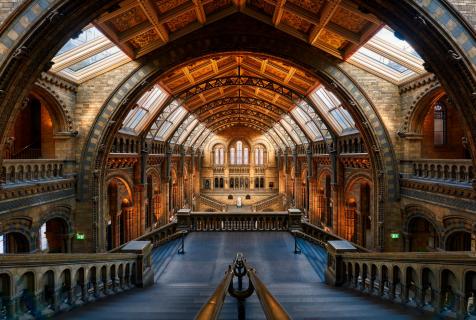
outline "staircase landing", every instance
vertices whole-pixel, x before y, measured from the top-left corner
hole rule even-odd
[[[185,240],[185,255],[177,255],[178,241],[172,242],[155,250],[153,254],[153,263],[156,274],[156,285],[145,289],[135,289],[74,310],[61,316],[64,319],[185,319],[192,319],[203,304],[210,296],[237,252],[243,252],[250,265],[255,267],[261,279],[294,319],[432,319],[414,310],[359,294],[349,290],[329,287],[323,283],[326,263],[326,253],[323,249],[300,239],[303,254],[294,254],[294,238],[287,232],[197,232],[189,234]],[[247,302],[247,319],[264,319],[258,300],[254,294]],[[236,319],[236,301],[228,296],[221,314],[221,319]]]

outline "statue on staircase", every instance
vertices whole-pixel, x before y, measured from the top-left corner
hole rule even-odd
[[[236,203],[236,207],[239,208],[243,207],[242,206],[242,201],[241,197],[237,197]]]
[[[476,299],[475,294],[473,291],[468,299],[467,308],[467,315],[466,319],[475,320],[476,318]]]

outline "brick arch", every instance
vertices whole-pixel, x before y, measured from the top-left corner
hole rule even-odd
[[[405,233],[409,233],[410,227],[410,222],[415,218],[422,218],[429,222],[433,227],[438,236],[439,243],[441,243],[441,235],[444,230],[444,226],[436,220],[433,212],[426,208],[422,206],[418,205],[407,205],[404,210],[404,216],[403,230]]]
[[[10,233],[12,232],[19,233],[26,237],[27,240],[29,244],[30,253],[36,250],[37,246],[36,247],[37,234],[36,230],[33,230],[32,226],[32,222],[31,218],[27,217],[17,217],[9,220],[3,223],[0,230],[2,234]]]
[[[358,172],[353,174],[349,177],[346,179],[346,183],[344,189],[344,194],[345,194],[350,191],[350,190],[354,184],[358,182],[360,180],[365,180],[371,185],[373,185],[373,183],[371,175],[362,172]]]
[[[105,179],[105,187],[106,185],[105,191],[107,194],[107,187],[112,180],[116,179],[122,182],[125,186],[129,194],[130,200],[132,206],[134,204],[133,189],[134,184],[131,177],[125,173],[120,170],[115,170],[111,172],[110,172]]]
[[[45,102],[45,106],[53,119],[54,119],[54,124],[57,132],[69,132],[73,131],[73,120],[65,103],[57,93],[45,84],[41,82],[36,82],[32,90],[32,95],[40,99],[40,101]]]
[[[72,212],[71,208],[72,207],[64,205],[66,206],[55,206],[51,207],[46,210],[45,210],[37,224],[36,229],[39,230],[39,229],[43,224],[52,219],[57,218],[64,220],[65,224],[66,224],[68,233],[72,233],[74,229],[73,226],[73,222],[71,214]]]
[[[423,122],[428,112],[431,105],[432,105],[444,96],[445,94],[444,90],[439,83],[433,83],[429,86],[415,98],[413,102],[404,119],[404,123],[399,132],[399,136],[405,136],[408,134],[421,134]]]

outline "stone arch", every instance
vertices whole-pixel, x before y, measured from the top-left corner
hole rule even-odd
[[[36,82],[32,89],[31,94],[43,102],[53,120],[55,131],[55,133],[64,132],[69,132],[73,131],[73,120],[65,103],[57,93],[42,82]]]
[[[439,83],[435,83],[431,86],[430,86],[416,97],[407,113],[405,120],[404,125],[401,130],[403,132],[406,134],[421,134],[422,129],[423,121],[429,110],[430,106],[443,97],[445,94],[444,90]]]
[[[422,206],[414,204],[407,205],[403,211],[403,233],[405,241],[405,251],[415,250],[414,246],[414,242],[421,243],[423,240],[430,244],[425,247],[427,248],[441,248],[444,243],[442,237],[444,228],[442,224],[435,219],[435,215],[428,209]],[[414,234],[415,230],[412,230],[412,227],[415,228],[415,219],[421,219],[427,222],[429,226],[433,229],[433,236],[428,236],[427,238],[423,238],[424,233],[420,230],[417,234],[418,235],[415,239]],[[427,229],[428,232],[432,233],[431,229]]]
[[[65,206],[55,206],[51,207],[46,210],[45,210],[37,224],[36,228],[38,229],[42,225],[48,221],[54,218],[59,218],[63,219],[67,226],[68,233],[72,233],[74,229],[74,226],[73,221],[71,215],[71,207],[69,206],[63,205]]]
[[[422,218],[428,221],[433,227],[439,236],[439,243],[441,240],[440,235],[444,230],[443,225],[436,220],[434,214],[428,209],[419,205],[413,204],[411,205],[407,205],[404,210],[404,216],[403,231],[408,234],[410,227],[410,223],[412,219],[417,218]]]
[[[0,226],[0,233],[4,235],[12,233],[18,233],[22,235],[27,240],[29,252],[33,251],[37,248],[36,244],[37,234],[32,228],[32,222],[31,218],[27,217],[19,217],[8,220]]]

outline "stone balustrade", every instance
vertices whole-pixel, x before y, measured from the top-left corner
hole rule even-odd
[[[476,315],[473,303],[476,289],[476,256],[469,252],[456,252],[398,253],[394,252],[378,253],[357,253],[348,251],[356,251],[349,248],[345,250],[328,249],[329,255],[326,277],[328,283],[345,286],[398,303],[436,313],[443,318],[473,319]]]
[[[252,205],[252,211],[255,212],[261,211],[274,205],[278,204],[282,206],[286,204],[282,202],[285,201],[286,197],[284,194],[278,194],[265,199],[260,201]]]
[[[419,159],[421,160],[402,161],[403,166],[406,168],[404,175],[409,178],[426,179],[434,181],[457,184],[471,185],[475,177],[472,159]]]
[[[2,182],[7,185],[26,183],[45,181],[57,179],[61,179],[65,177],[65,160],[47,159],[4,159],[2,165]]]
[[[196,194],[196,201],[199,208],[201,205],[205,205],[216,210],[220,212],[225,212],[227,209],[227,205],[205,195],[201,194]]]
[[[159,227],[135,239],[135,241],[150,241],[154,248],[159,246],[167,242],[175,239],[181,236],[181,232],[177,232],[177,225],[174,221],[165,225]],[[125,245],[125,244],[113,249],[109,252],[113,253],[114,252],[119,252]]]
[[[150,284],[153,279],[153,272],[150,262],[151,246],[149,242],[134,242],[130,248],[123,248],[123,253],[71,254],[26,254],[4,255],[0,260],[0,318],[5,319],[42,319],[70,309],[137,286],[145,286]]]
[[[215,175],[219,174],[217,175],[223,175],[224,173],[224,167],[222,166],[214,166],[213,169],[213,174]]]
[[[200,213],[192,213],[190,217],[191,219],[191,229],[194,231],[281,231],[288,230],[288,221],[287,212],[276,213],[270,214],[240,214],[232,213],[228,214]]]

